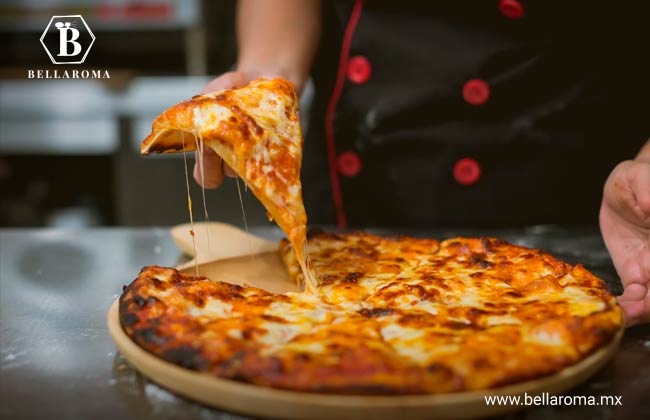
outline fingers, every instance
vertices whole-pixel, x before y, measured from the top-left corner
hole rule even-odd
[[[201,171],[200,163],[200,159],[198,155],[196,157],[196,161],[194,166],[193,177],[197,183],[207,189],[211,189],[216,188],[221,185],[224,176],[222,166],[222,159],[211,149],[208,147],[204,149],[203,158],[203,171]]]
[[[632,161],[625,161],[618,164],[611,173],[605,184],[603,202],[610,206],[614,210],[623,216],[627,219],[633,217],[630,210],[636,200],[630,184],[629,175],[635,163]]]
[[[633,209],[642,220],[650,219],[650,164],[644,162],[635,163],[631,168],[627,177],[631,191],[634,197]]]
[[[645,228],[650,227],[650,163],[644,162],[626,161],[620,163],[611,173],[605,185],[603,202],[608,205],[626,220],[635,225]]]
[[[227,72],[214,79],[199,92],[199,94],[204,94],[216,91],[233,88],[245,85],[253,79],[255,75],[250,73],[242,72]]]
[[[647,249],[639,254],[637,258],[629,260],[624,266],[622,280],[624,284],[624,291],[622,295],[618,297],[619,303],[623,309],[626,320],[626,324],[630,326],[646,322],[650,322],[650,254]]]
[[[633,283],[626,286],[624,291],[622,295],[618,297],[620,302],[631,302],[640,301],[646,298],[648,294],[648,290],[646,286],[638,283]]]
[[[218,187],[223,183],[224,175],[226,176],[234,178],[238,176],[236,172],[229,166],[222,161],[221,157],[216,154],[211,148],[205,148],[203,155],[203,174],[201,171],[201,163],[198,154],[198,150],[195,154],[196,159],[193,172],[193,177],[197,183],[207,189],[213,189]]]
[[[194,167],[193,176],[196,182],[205,188],[210,189],[219,187],[223,181],[224,175],[224,169],[222,166],[222,160],[213,150],[208,147],[203,151],[203,174],[201,170],[199,157],[197,152],[197,158]],[[223,74],[209,82],[198,94],[203,94],[221,90],[228,89],[246,84],[250,78],[248,74],[241,72],[229,72]],[[233,170],[227,167],[226,174],[229,176],[235,176]]]
[[[619,299],[619,303],[622,307],[627,327],[633,326],[638,324],[650,322],[650,296],[647,296],[645,299],[641,300],[628,301]]]
[[[201,171],[200,160],[197,152],[193,173],[193,177],[197,183],[207,189],[211,189],[219,187],[222,183],[225,175],[231,177],[235,177],[238,175],[227,165],[222,163],[222,159],[211,149],[208,147],[204,149],[203,157],[203,171]],[[239,72],[237,71],[225,73],[214,79],[198,93],[203,94],[232,88],[244,85],[257,76],[256,74],[248,72]]]
[[[223,166],[224,174],[229,177],[234,178],[235,178],[238,176],[237,174],[231,167],[224,163]]]

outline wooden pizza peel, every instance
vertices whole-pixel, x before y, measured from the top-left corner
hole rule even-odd
[[[186,274],[195,275],[197,266],[199,275],[218,280],[240,285],[246,284],[276,293],[294,292],[301,291],[298,287],[290,278],[278,251],[278,243],[273,241],[255,236],[228,224],[211,222],[211,223],[194,223],[194,239],[197,251],[195,256],[193,243],[189,224],[174,227],[171,231],[172,237],[177,245],[186,255],[194,257],[192,260],[177,267],[181,271]]]
[[[623,326],[611,342],[582,361],[551,376],[490,390],[431,395],[399,396],[360,396],[334,395],[288,391],[263,387],[220,378],[180,367],[152,355],[135,344],[122,330],[119,320],[119,303],[116,299],[108,312],[108,329],[121,353],[136,369],[153,381],[174,392],[196,401],[218,408],[258,417],[304,420],[373,418],[374,420],[449,419],[482,418],[519,410],[526,407],[513,405],[486,405],[485,396],[501,395],[510,396],[560,394],[583,382],[605,365],[616,352],[624,330]],[[194,225],[199,275],[237,284],[247,284],[278,293],[299,290],[290,279],[277,250],[277,243],[251,235],[232,226],[220,223],[211,223],[208,227],[198,223]],[[192,256],[194,248],[187,224],[172,229],[172,236],[180,249]],[[178,267],[184,273],[194,274],[196,267],[193,260]],[[209,229],[210,241],[209,250],[204,229]]]

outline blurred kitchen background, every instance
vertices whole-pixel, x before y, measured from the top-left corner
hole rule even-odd
[[[170,225],[188,222],[185,180],[182,155],[141,157],[139,153],[140,142],[149,132],[153,119],[166,108],[197,93],[212,77],[229,69],[235,62],[234,0],[116,0],[3,0],[0,4],[0,110],[0,226],[54,226],[77,227],[109,225]],[[83,15],[96,39],[83,65],[53,66],[39,40],[52,15]],[[205,192],[210,218],[242,226],[242,214],[235,181],[229,178],[221,189]],[[109,69],[110,80],[45,80],[27,79],[27,69],[55,69]],[[249,224],[266,223],[265,212],[256,199],[242,188],[245,211]],[[201,189],[190,179],[196,218],[202,220]],[[188,163],[190,172],[195,159],[189,155]]]

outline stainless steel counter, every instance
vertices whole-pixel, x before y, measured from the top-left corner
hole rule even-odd
[[[0,417],[10,419],[30,418],[79,419],[117,418],[124,419],[165,419],[186,418],[231,420],[243,418],[197,404],[176,396],[150,382],[131,369],[116,351],[107,330],[105,320],[109,305],[120,295],[122,285],[129,283],[145,264],[174,265],[182,258],[165,229],[130,229],[125,228],[73,231],[0,229]],[[633,419],[650,418],[650,325],[628,330],[618,353],[610,364],[585,384],[572,392],[576,395],[622,395],[622,406],[534,407],[508,417],[534,420],[549,418]],[[543,248],[572,263],[581,262],[606,281],[615,292],[620,292],[620,285],[599,237],[596,231],[567,231],[549,228],[533,228],[526,231],[498,231],[481,233],[502,237],[516,243]],[[441,237],[477,232],[430,231],[426,236]],[[258,229],[253,232],[268,237],[279,237],[279,231],[272,229]]]

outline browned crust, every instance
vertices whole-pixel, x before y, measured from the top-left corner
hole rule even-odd
[[[260,138],[264,136],[264,131],[246,109],[256,108],[259,100],[253,96],[243,96],[239,93],[245,91],[254,84],[263,83],[265,89],[278,93],[288,99],[284,118],[297,121],[297,111],[298,97],[290,81],[279,79],[253,81],[247,85],[213,94],[195,96],[167,109],[154,120],[151,132],[143,141],[141,145],[142,154],[157,153],[174,153],[184,151],[191,151],[196,150],[192,123],[194,119],[192,114],[195,109],[205,104],[216,104],[230,109],[234,114],[231,120],[225,121],[220,125],[218,131],[204,139],[209,143],[223,141],[230,143],[235,142],[250,142],[253,137]],[[185,132],[185,149],[183,149],[183,140],[180,135],[181,130]]]
[[[125,288],[119,302],[119,316],[121,325],[126,334],[141,347],[167,361],[192,370],[208,372],[220,377],[267,386],[303,391],[349,394],[409,394],[426,392],[424,386],[428,382],[438,382],[435,386],[454,390],[458,383],[448,381],[449,371],[442,369],[429,374],[395,356],[381,340],[372,339],[374,334],[363,335],[354,323],[365,324],[365,318],[353,316],[348,325],[334,325],[317,333],[299,338],[309,341],[327,342],[329,352],[320,359],[305,353],[293,353],[264,356],[254,338],[259,329],[258,324],[262,319],[268,320],[260,311],[276,300],[289,300],[285,296],[268,293],[258,289],[237,286],[182,274],[171,268],[150,266],[143,269],[137,279]],[[177,288],[187,300],[196,303],[207,296],[218,297],[225,302],[248,305],[251,313],[239,319],[224,320],[221,325],[203,324],[182,309],[182,302],[165,302],[148,294],[151,288],[163,289]],[[244,330],[244,338],[238,341],[227,334],[229,326]],[[160,282],[154,277],[162,273],[170,277],[170,282]],[[255,290],[254,296],[241,294],[248,290]],[[372,332],[372,329],[360,325],[362,329]]]

